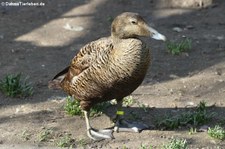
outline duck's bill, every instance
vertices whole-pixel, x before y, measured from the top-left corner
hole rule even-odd
[[[166,41],[166,37],[158,32],[154,29],[150,27],[149,28],[151,38],[158,40],[161,40]]]

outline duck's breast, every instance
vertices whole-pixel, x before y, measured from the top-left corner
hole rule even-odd
[[[149,66],[150,62],[150,51],[148,47],[147,47],[145,43],[138,39],[126,39],[117,46],[119,47],[115,47],[115,50],[113,54],[113,58],[109,65],[108,70],[109,68],[109,74],[115,79],[113,87],[111,92],[114,92],[115,96],[122,98],[122,96],[126,96],[133,92],[142,82],[145,76]]]

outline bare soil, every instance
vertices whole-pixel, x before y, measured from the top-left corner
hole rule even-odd
[[[154,128],[137,133],[114,133],[115,139],[96,142],[91,140],[87,137],[85,123],[84,119],[77,116],[72,117],[67,115],[63,109],[65,101],[66,94],[61,91],[49,90],[47,86],[48,81],[58,72],[70,63],[70,61],[79,49],[88,42],[110,34],[110,25],[112,18],[125,11],[138,12],[156,29],[170,40],[180,40],[184,37],[189,37],[192,41],[192,49],[188,53],[184,53],[178,56],[174,56],[167,52],[165,43],[148,39],[147,41],[152,50],[152,65],[142,85],[132,94],[133,98],[142,104],[149,105],[145,112],[142,108],[135,104],[131,107],[125,109],[128,117],[131,111],[147,124],[153,126],[156,119],[168,113],[175,113],[179,114],[184,108],[195,107],[199,102],[204,100],[208,106],[212,106],[211,110],[217,113],[216,117],[206,125],[211,126],[224,121],[225,111],[225,9],[225,0],[212,1],[214,3],[206,8],[176,8],[156,7],[157,1],[153,0],[140,1],[134,0],[119,0],[115,1],[111,0],[63,0],[65,1],[56,0],[44,1],[45,6],[35,7],[24,6],[18,7],[6,7],[0,6],[0,76],[2,78],[7,74],[17,73],[21,72],[26,76],[30,76],[29,81],[33,82],[34,90],[34,96],[25,99],[9,98],[0,93],[0,148],[56,148],[56,143],[59,138],[66,133],[70,133],[74,139],[77,148],[122,148],[126,146],[128,148],[139,148],[143,145],[151,145],[155,148],[159,148],[173,137],[187,139],[189,148],[224,148],[225,141],[217,141],[209,137],[206,132],[201,132],[191,135],[188,134],[189,128],[181,128],[170,131],[159,130]],[[111,107],[101,116],[91,119],[93,126],[97,128],[105,128],[112,125],[108,117],[115,111],[115,107]],[[40,142],[40,132],[49,128],[53,131],[54,137],[46,141]],[[172,29],[178,27],[182,30],[178,33]],[[32,2],[41,2],[35,0]]]

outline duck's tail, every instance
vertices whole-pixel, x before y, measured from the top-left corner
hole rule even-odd
[[[52,80],[48,82],[48,88],[51,89],[62,89],[61,84],[62,80],[64,79],[66,75],[69,70],[69,66],[67,67],[57,74]]]

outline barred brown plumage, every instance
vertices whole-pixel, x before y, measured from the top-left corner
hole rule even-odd
[[[112,138],[112,130],[98,131],[94,130],[90,125],[88,117],[88,112],[93,105],[107,100],[116,99],[118,104],[118,108],[121,108],[122,99],[126,96],[130,94],[140,85],[144,78],[150,63],[150,51],[146,44],[138,37],[143,36],[148,36],[160,40],[165,40],[166,38],[151,27],[149,27],[142,17],[136,13],[125,12],[115,18],[111,27],[111,36],[102,38],[91,42],[84,46],[80,51],[73,59],[69,68],[64,74],[61,74],[61,78],[57,80],[57,78],[50,82],[50,86],[59,83],[63,90],[80,101],[81,107],[84,110],[85,114],[88,136],[93,139],[96,140],[108,138]],[[118,125],[119,121],[118,119],[116,125]],[[58,79],[59,75],[57,75]]]

